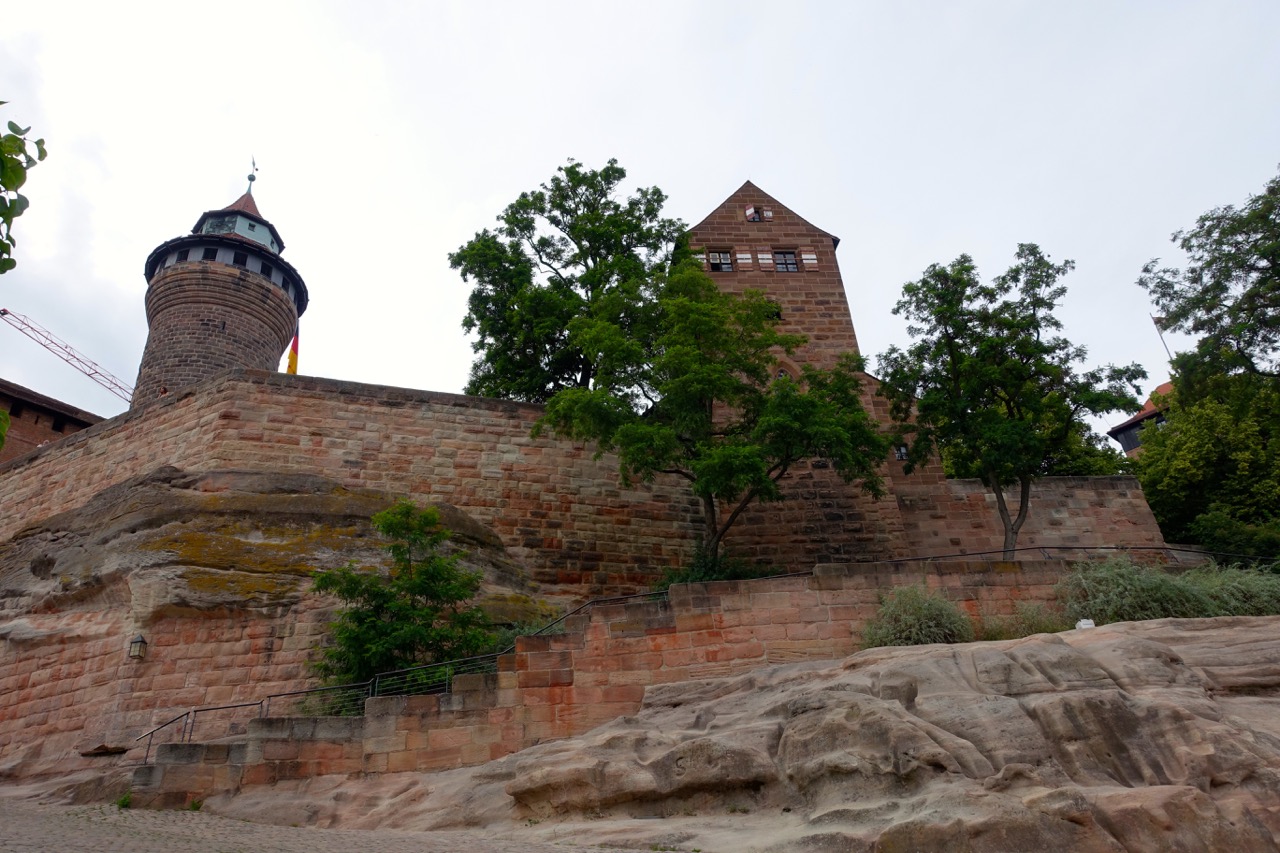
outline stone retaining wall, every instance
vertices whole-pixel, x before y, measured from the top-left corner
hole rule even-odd
[[[246,741],[238,745],[174,744],[158,748],[155,763],[137,774],[135,803],[170,807],[243,786],[336,773],[429,771],[484,763],[546,740],[572,736],[639,709],[648,685],[741,674],[763,666],[807,660],[840,658],[858,650],[864,622],[872,615],[885,588],[921,583],[938,590],[973,613],[1009,614],[1017,601],[1048,602],[1067,564],[1055,561],[1025,562],[958,562],[820,566],[812,575],[673,586],[668,600],[640,600],[594,607],[561,635],[519,639],[516,652],[500,659],[498,673],[457,676],[450,695],[371,698],[363,720],[268,719],[248,721]]]

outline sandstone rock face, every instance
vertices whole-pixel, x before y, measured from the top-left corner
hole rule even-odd
[[[326,825],[434,829],[477,825],[537,837],[709,851],[843,851],[880,850],[1275,851],[1280,830],[1280,617],[1138,622],[995,643],[870,650],[838,662],[793,664],[726,679],[652,686],[640,712],[573,739],[547,743],[481,767],[438,774],[393,774],[366,781],[322,778],[216,798],[208,805],[225,814]]]
[[[193,473],[165,468],[102,491],[82,507],[29,526],[0,546],[0,764],[0,779],[104,767],[142,757],[136,736],[191,707],[256,701],[267,695],[315,686],[306,665],[325,635],[335,602],[309,593],[313,571],[347,564],[384,565],[387,557],[368,520],[395,498],[376,491],[347,489],[319,476],[230,470]],[[483,595],[500,618],[535,620],[546,611],[532,596],[533,587],[490,530],[451,506],[439,504],[443,521],[455,534],[446,547],[465,552],[462,564],[484,574]],[[145,661],[127,659],[129,639],[140,632],[151,645]]]

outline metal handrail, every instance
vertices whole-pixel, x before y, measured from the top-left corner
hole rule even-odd
[[[362,692],[365,698],[381,696],[447,694],[452,691],[453,678],[458,675],[496,671],[498,658],[515,651],[515,644],[497,653],[429,664],[377,674],[368,681],[272,694],[256,701],[189,709],[136,738],[135,742],[148,738],[143,763],[148,763],[153,735],[182,720],[183,725],[178,742],[191,742],[197,714],[255,706],[260,706],[259,718],[268,718],[273,700],[343,691]],[[1163,546],[1030,546],[1011,549],[1015,552],[1040,551],[1048,560],[1050,551],[1100,551],[1119,552],[1150,551],[1195,553],[1206,556],[1250,560],[1258,558],[1167,545]],[[570,618],[594,607],[637,600],[660,600],[668,597],[668,589],[622,596],[607,597],[589,600],[526,636],[541,636],[560,626]],[[876,561],[891,564],[914,562],[923,563],[939,560],[980,557],[1006,553],[1004,549],[986,551],[925,556]],[[400,692],[393,686],[386,690],[383,684],[394,685],[398,676],[406,688],[414,672],[444,671],[442,678],[414,683],[415,690]],[[743,579],[747,582],[778,578],[813,576],[814,570],[803,572],[787,573]]]

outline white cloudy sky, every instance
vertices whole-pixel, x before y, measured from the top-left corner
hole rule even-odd
[[[130,383],[145,341],[143,263],[151,248],[190,229],[201,211],[226,206],[243,192],[251,155],[261,168],[254,194],[310,288],[311,306],[302,320],[301,373],[383,384],[459,392],[472,355],[460,326],[468,289],[445,259],[522,191],[536,187],[570,156],[595,167],[615,156],[629,171],[627,187],[658,185],[669,194],[668,212],[694,224],[748,178],[841,241],[839,258],[862,348],[870,356],[908,340],[892,310],[902,283],[967,251],[987,276],[1007,268],[1018,242],[1038,242],[1053,258],[1077,261],[1061,314],[1069,337],[1088,346],[1091,363],[1140,361],[1156,383],[1167,376],[1166,358],[1135,277],[1149,257],[1179,258],[1168,236],[1214,205],[1241,203],[1275,174],[1280,157],[1280,2],[776,2],[278,2],[195,4],[47,0],[4,15],[0,59],[0,119],[34,125],[51,152],[27,183],[33,207],[16,225],[18,268],[0,279],[0,306],[28,315]],[[126,405],[11,328],[0,324],[0,376],[108,417]]]

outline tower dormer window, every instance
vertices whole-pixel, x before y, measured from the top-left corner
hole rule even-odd
[[[254,223],[247,223],[247,227],[249,231],[256,231],[256,224]]]
[[[217,254],[217,248],[204,248],[202,254],[202,260],[207,261],[216,260]]]
[[[189,257],[189,249],[181,249],[177,254],[176,258],[176,262],[186,262]]]
[[[247,263],[248,257],[246,252],[234,252],[232,263],[237,266],[243,267],[247,267]]]
[[[262,275],[267,278],[271,278],[273,271],[273,267],[269,264],[262,261],[260,269]]]

